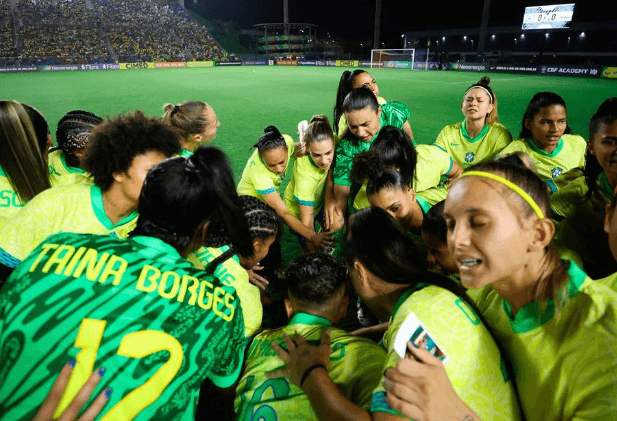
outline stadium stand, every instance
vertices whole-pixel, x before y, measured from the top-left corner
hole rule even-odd
[[[203,26],[198,23],[179,5],[163,5],[146,0],[57,0],[16,0],[2,2],[0,21],[0,62],[6,65],[25,65],[68,64],[115,62],[211,60],[227,60],[228,54]]]

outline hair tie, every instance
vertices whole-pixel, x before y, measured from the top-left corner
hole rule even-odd
[[[544,215],[542,211],[539,206],[532,197],[518,186],[510,181],[498,175],[491,173],[480,171],[470,171],[462,173],[459,177],[473,176],[477,176],[491,179],[497,181],[501,183],[512,190],[516,193],[527,202],[537,215],[540,219],[544,219]]]

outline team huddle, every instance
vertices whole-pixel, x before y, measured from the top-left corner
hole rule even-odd
[[[33,106],[8,100],[0,101],[0,420],[190,420],[195,419],[278,420],[610,420],[617,416],[617,97],[604,100],[590,120],[588,141],[568,128],[566,102],[555,92],[537,92],[527,105],[517,139],[499,121],[497,96],[486,76],[460,94],[463,121],[444,127],[432,145],[416,143],[407,105],[383,99],[371,74],[360,69],[343,73],[338,86],[332,123],[324,114],[298,124],[297,138],[268,125],[255,144],[239,182],[235,182],[227,156],[213,143],[220,123],[212,106],[198,100],[165,105],[163,118],[147,116],[140,111],[105,119],[85,110],[73,110],[59,120],[54,143],[45,117]],[[285,225],[302,249],[284,269],[282,243]]]

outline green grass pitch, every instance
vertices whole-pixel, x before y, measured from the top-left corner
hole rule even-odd
[[[344,67],[297,67],[255,66],[251,67],[221,67],[198,69],[137,70],[70,72],[47,72],[31,74],[3,74],[0,78],[0,97],[27,103],[40,109],[49,122],[53,135],[61,115],[73,109],[84,109],[102,116],[110,116],[139,108],[149,115],[162,115],[164,102],[176,103],[187,100],[202,100],[213,106],[221,123],[214,145],[225,151],[230,159],[238,182],[251,148],[267,125],[275,125],[283,132],[296,137],[297,123],[316,114],[324,114],[331,119],[338,82]],[[410,124],[418,141],[431,144],[444,126],[462,120],[460,105],[465,90],[486,74],[472,72],[399,70],[395,69],[366,69],[373,74],[379,86],[381,96],[390,101],[401,101],[411,109]],[[500,121],[517,137],[521,127],[521,118],[529,100],[538,91],[553,91],[564,97],[568,106],[568,121],[573,132],[588,138],[588,121],[603,100],[617,95],[617,83],[611,80],[487,73],[498,99]],[[286,234],[283,239],[284,261],[299,253],[295,237]]]

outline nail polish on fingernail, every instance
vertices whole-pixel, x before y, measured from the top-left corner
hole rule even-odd
[[[71,368],[75,368],[74,367],[76,364],[76,360],[73,359],[68,362],[68,366]]]
[[[100,368],[99,368],[97,372],[100,377],[101,375],[101,377],[105,374],[106,370],[106,369],[102,367]]]
[[[112,389],[111,388],[107,388],[104,393],[104,394],[107,400],[108,399],[109,399],[112,393]]]

